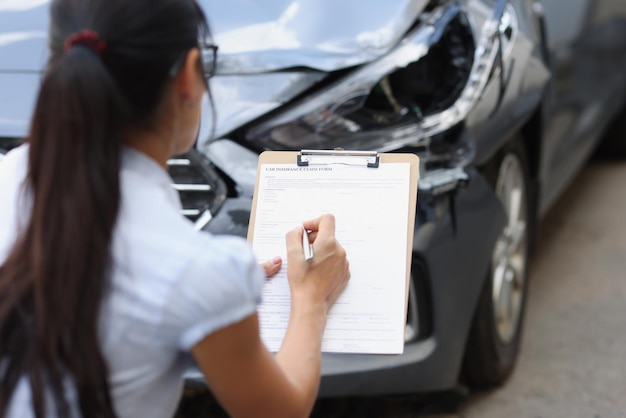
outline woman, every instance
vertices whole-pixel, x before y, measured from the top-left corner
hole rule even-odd
[[[265,276],[244,240],[199,233],[179,213],[179,202],[165,170],[167,158],[190,149],[198,132],[201,101],[214,65],[214,46],[198,44],[198,39],[208,39],[208,27],[194,0],[54,0],[51,5],[50,62],[37,101],[28,143],[8,154],[0,165],[0,325],[0,417],[167,417],[173,414],[180,397],[183,372],[195,358],[215,396],[232,416],[307,416],[311,411],[319,384],[321,339],[328,311],[350,278],[344,250],[334,238],[334,217],[326,215],[303,224],[314,233],[315,260],[304,262],[301,226],[288,233],[286,239],[292,307],[288,330],[279,354],[272,356],[260,340],[256,307]],[[280,259],[266,267],[274,273],[280,266]]]

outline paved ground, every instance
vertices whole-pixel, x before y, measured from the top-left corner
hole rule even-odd
[[[340,400],[318,404],[315,417],[472,418],[549,418],[553,417],[592,418],[626,417],[626,162],[593,161],[582,172],[540,225],[536,256],[531,267],[530,293],[523,344],[517,368],[505,387],[489,392],[472,394],[454,413],[438,413],[428,412],[438,409],[436,399],[402,398],[369,399],[357,401]]]

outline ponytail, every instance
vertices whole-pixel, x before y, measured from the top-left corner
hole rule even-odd
[[[54,396],[57,416],[69,416],[70,406],[65,395],[68,381],[72,382],[83,417],[115,417],[109,392],[108,369],[100,347],[97,326],[102,300],[108,289],[111,264],[110,244],[120,202],[119,170],[122,127],[125,119],[125,105],[112,78],[98,55],[85,46],[77,45],[52,64],[44,79],[34,114],[29,141],[29,163],[26,186],[32,199],[32,215],[0,271],[0,359],[7,359],[0,386],[0,417],[7,413],[11,396],[20,378],[27,377],[30,383],[34,412],[38,418],[46,416],[46,398],[49,392]]]

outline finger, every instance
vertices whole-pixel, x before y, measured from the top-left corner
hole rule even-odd
[[[316,232],[318,231],[312,231],[308,233],[309,242],[312,243],[310,244],[314,243],[318,233]]]
[[[303,226],[307,229],[313,231],[317,231],[323,235],[328,236],[335,236],[335,219],[334,215],[330,214],[326,214],[317,218],[307,221],[303,222]]]
[[[265,272],[266,278],[270,278],[280,271],[280,269],[282,265],[282,258],[278,256],[270,260],[265,261],[262,265],[263,268]]]
[[[324,215],[309,220],[307,220],[303,222],[303,227],[307,229],[309,231],[316,231],[319,229],[319,225]]]
[[[286,246],[288,259],[296,260],[299,258],[304,258],[303,248],[302,244],[304,230],[300,226],[286,233]]]

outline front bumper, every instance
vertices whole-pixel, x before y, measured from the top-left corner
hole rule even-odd
[[[319,397],[354,396],[426,392],[453,388],[457,384],[467,337],[480,291],[487,273],[493,245],[505,222],[504,212],[491,188],[476,169],[468,169],[469,179],[465,185],[440,196],[418,193],[418,206],[413,249],[413,279],[420,282],[415,288],[420,292],[418,312],[422,326],[416,341],[408,342],[402,355],[364,355],[324,353],[322,359],[322,375]],[[227,200],[207,228],[210,232],[218,234],[224,233],[245,236],[251,201],[248,197]],[[195,387],[206,387],[201,373],[195,368],[186,374],[187,385]]]

